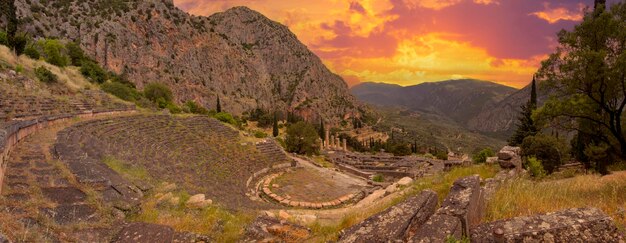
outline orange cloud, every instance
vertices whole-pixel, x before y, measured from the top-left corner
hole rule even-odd
[[[544,11],[536,12],[530,14],[534,15],[541,19],[545,20],[552,24],[557,22],[561,20],[565,20],[580,21],[583,17],[583,9],[585,6],[579,3],[577,11],[572,11],[567,9],[563,7],[554,8],[550,8],[549,2],[544,5]]]

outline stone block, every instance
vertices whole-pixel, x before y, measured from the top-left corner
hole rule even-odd
[[[480,178],[477,174],[459,179],[455,181],[448,195],[444,200],[441,207],[437,212],[437,214],[443,214],[458,217],[461,223],[464,235],[469,235],[469,230],[473,227],[479,224],[484,212],[484,196],[480,184]]]
[[[540,214],[528,217],[519,217],[482,224],[471,230],[471,241],[480,243],[487,242],[624,242],[623,237],[610,217],[600,210],[595,208],[575,208],[544,214]]]
[[[123,228],[112,241],[116,243],[137,242],[143,242],[147,243],[158,242],[171,242],[174,234],[174,230],[170,227],[161,225],[144,223],[131,223]]]
[[[359,224],[353,226],[343,231],[340,238],[340,242],[387,242],[396,240],[403,241],[406,239],[406,232],[411,228],[419,228],[435,211],[438,202],[436,193],[429,190],[424,190],[419,194],[408,199],[392,207],[365,220]]]
[[[463,231],[461,222],[458,217],[442,214],[435,214],[414,233],[407,242],[433,243],[446,242],[447,237],[453,237],[457,239],[462,239]]]

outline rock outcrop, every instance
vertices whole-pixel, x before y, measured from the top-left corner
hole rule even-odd
[[[521,149],[518,147],[505,146],[497,153],[498,161],[499,164],[501,168],[506,169],[522,169],[522,161],[520,153],[521,153]]]
[[[437,205],[437,193],[426,189],[416,196],[410,198],[399,204],[369,218],[364,221],[345,230],[342,234],[340,242],[387,242],[395,240],[404,241],[408,232],[414,231],[418,228],[434,213]]]
[[[117,1],[113,3],[105,0],[83,1],[39,1],[17,0],[18,16],[23,23],[19,27],[35,37],[54,36],[78,41],[87,54],[112,71],[124,74],[140,88],[151,82],[161,82],[172,88],[178,102],[194,100],[209,108],[215,108],[218,95],[225,110],[237,114],[256,108],[261,108],[284,111],[292,110],[306,117],[320,115],[328,119],[358,114],[358,106],[344,81],[325,67],[319,58],[306,48],[287,27],[271,20],[257,12],[245,7],[237,7],[208,17],[192,16],[174,6],[171,1]]]
[[[600,210],[595,208],[575,208],[552,213],[542,214],[529,217],[520,217],[497,221],[483,224],[473,229],[471,235],[471,241],[480,243],[487,242],[623,242],[622,237],[611,218]]]

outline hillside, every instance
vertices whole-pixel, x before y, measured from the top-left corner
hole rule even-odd
[[[438,115],[448,117],[460,124],[464,125],[478,113],[482,111],[486,105],[493,104],[499,102],[516,90],[510,87],[489,82],[467,79],[463,80],[452,80],[439,82],[427,83],[404,87],[395,85],[376,83],[363,83],[352,88],[351,92],[359,99],[371,104],[386,106],[397,106],[406,108],[410,110],[437,114]]]
[[[484,106],[482,110],[475,115],[467,124],[468,128],[477,131],[498,135],[509,135],[515,130],[517,121],[521,110],[521,106],[529,101],[531,87],[530,84],[522,89],[515,92],[498,102],[490,103]],[[538,99],[540,105],[548,98],[549,92],[545,86],[542,86],[540,82],[537,87]]]
[[[307,49],[288,28],[263,16],[259,13],[245,7],[238,7],[207,17],[192,16],[175,7],[171,0],[135,1],[39,1],[17,0],[16,4],[21,22],[20,29],[36,37],[51,36],[80,41],[81,46],[87,54],[112,71],[125,74],[141,89],[146,83],[159,82],[167,84],[173,91],[178,102],[194,100],[209,108],[214,108],[218,95],[224,108],[235,115],[258,107],[267,109],[294,110],[305,116],[314,116],[319,114],[328,119],[355,113],[358,109],[343,79],[327,69],[316,55]]]

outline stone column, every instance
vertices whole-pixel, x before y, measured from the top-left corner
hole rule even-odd
[[[330,148],[334,147],[334,143],[335,139],[333,134],[332,136],[331,134],[329,142],[329,147],[332,147]]]
[[[341,149],[341,142],[339,137],[336,137],[336,142],[335,140],[336,144],[337,149]]]
[[[343,141],[343,149],[344,151],[348,151],[347,148],[347,139],[343,139],[342,143]]]

